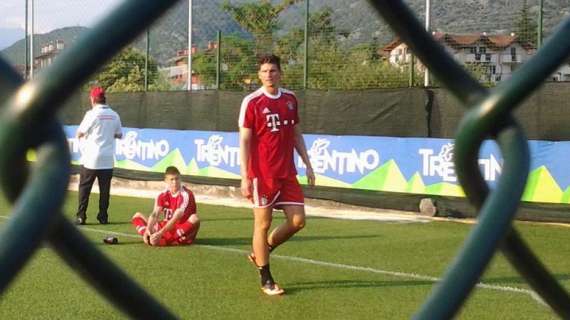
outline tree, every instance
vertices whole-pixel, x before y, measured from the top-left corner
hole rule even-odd
[[[222,56],[221,89],[251,89],[257,81],[257,71],[256,67],[257,61],[255,54],[255,45],[252,41],[235,36],[223,37],[222,48]]]
[[[252,40],[244,39],[236,35],[222,36],[221,47],[221,60],[220,89],[249,89],[257,82],[256,57],[254,51],[255,45]],[[207,88],[214,88],[216,72],[216,58],[215,51],[211,50],[203,50],[193,56],[192,65],[192,69],[200,78],[201,83]]]
[[[308,87],[312,89],[355,89],[404,87],[408,85],[409,71],[404,68],[392,65],[379,55],[378,39],[373,39],[370,43],[352,47],[348,47],[340,42],[340,35],[333,23],[333,9],[326,7],[309,15],[309,80]],[[282,81],[284,86],[295,89],[303,86],[304,29],[297,27],[291,29],[273,43],[273,38],[263,39],[268,43],[260,46],[260,39],[267,34],[266,30],[274,30],[277,26],[278,14],[268,14],[272,7],[269,1],[261,1],[260,5],[251,3],[233,7],[226,4],[225,9],[247,30],[255,35],[255,43],[236,37],[222,40],[222,67],[222,76],[221,89],[253,89],[257,84],[255,53],[261,53],[260,48],[273,48],[273,52],[282,58],[283,77]],[[282,5],[294,3],[296,1],[284,1]],[[270,17],[258,23],[262,16]],[[208,64],[213,65],[212,60]]]
[[[530,16],[529,11],[529,7],[526,0],[524,0],[522,8],[519,14],[519,17],[516,23],[516,33],[520,41],[524,43],[529,43],[536,47],[537,41],[537,22]]]
[[[192,67],[193,71],[199,78],[201,84],[205,86],[205,88],[213,88],[215,84],[216,68],[216,56],[210,51],[200,51],[192,55]]]
[[[133,48],[127,48],[120,53],[97,74],[95,81],[100,85],[106,88],[107,92],[125,92],[144,91],[145,71],[145,55]],[[160,89],[164,90],[168,82],[160,78],[157,65],[152,58],[149,60],[148,75],[149,90]]]
[[[408,71],[392,65],[379,56],[377,38],[369,43],[347,48],[340,43],[340,35],[332,20],[333,10],[327,6],[321,10],[310,14],[309,21],[310,32],[309,37],[309,80],[308,87],[312,89],[355,89],[401,87],[408,85]],[[303,44],[304,30],[300,28],[294,28],[278,41],[275,52],[281,56],[286,63],[283,64],[284,73],[283,82],[288,87],[297,88],[302,86],[303,65],[301,60],[304,48]]]
[[[222,9],[228,12],[244,29],[253,34],[256,40],[256,54],[267,52],[271,52],[273,43],[272,33],[277,29],[278,23],[279,14],[292,5],[302,0],[283,0],[279,5],[273,5],[270,0],[262,0],[257,3],[245,3],[237,5],[233,5],[227,0],[222,5]]]

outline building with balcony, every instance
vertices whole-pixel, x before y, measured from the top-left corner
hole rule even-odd
[[[510,78],[513,72],[524,63],[528,61],[535,53],[536,49],[533,44],[522,41],[513,33],[509,35],[489,35],[485,33],[477,34],[453,34],[437,32],[432,33],[435,40],[442,44],[451,56],[457,61],[473,73],[479,76],[481,81],[491,82],[493,83]],[[411,50],[400,39],[396,39],[383,48],[381,54],[387,58],[394,65],[402,65],[410,63],[411,55]],[[417,67],[422,72],[425,68],[418,60]]]
[[[163,72],[173,86],[182,88],[186,88],[187,77],[188,73],[188,49],[177,50],[176,56],[168,60],[169,66],[161,69],[161,72]],[[202,82],[199,75],[192,69],[192,90],[202,90],[207,88]],[[211,52],[217,48],[217,43],[212,42],[210,41],[204,50],[207,52]],[[193,55],[198,53],[198,48],[193,44],[191,54]]]
[[[43,69],[47,67],[52,64],[57,55],[59,55],[61,51],[63,51],[65,47],[65,44],[63,40],[57,40],[55,41],[51,41],[41,47],[39,55],[34,58],[34,69],[39,70]]]

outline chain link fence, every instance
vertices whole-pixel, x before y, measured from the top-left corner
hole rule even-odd
[[[188,90],[188,79],[192,78],[192,90],[249,90],[259,86],[256,71],[256,57],[264,53],[274,53],[282,57],[283,85],[293,89],[350,90],[377,88],[397,88],[413,86],[439,86],[438,80],[431,78],[426,82],[424,67],[376,14],[366,1],[285,0],[271,1],[186,0],[179,3],[95,76],[90,83],[99,83],[112,92]],[[425,21],[426,7],[430,2],[430,28],[434,37],[452,53],[458,61],[484,84],[492,86],[511,77],[512,73],[533,56],[541,43],[570,12],[570,0],[431,1],[425,0],[406,1],[420,19]],[[34,17],[33,72],[30,72],[31,59],[26,54],[31,42],[21,40],[0,52],[26,76],[42,71],[64,48],[68,47],[101,16],[119,4],[119,0],[84,0],[36,1],[28,0],[30,4],[35,2],[34,15],[29,7],[28,22]],[[552,75],[550,81],[570,81],[570,63],[566,63]],[[188,37],[190,6],[192,4],[192,35]],[[190,50],[192,76],[188,77],[188,54]]]

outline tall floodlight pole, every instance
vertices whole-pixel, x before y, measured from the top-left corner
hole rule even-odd
[[[35,0],[31,0],[31,9],[30,16],[31,14],[30,39],[30,67],[29,80],[33,79],[34,75],[34,32],[35,24],[34,26],[35,14]]]
[[[25,65],[24,78],[28,77],[29,63],[29,51],[28,34],[29,32],[28,27],[29,23],[28,18],[29,0],[25,0]]]
[[[426,0],[426,6],[425,23],[425,27],[427,32],[429,33],[431,28],[431,0]],[[428,87],[430,82],[429,70],[426,66],[424,73],[424,87]]]
[[[188,17],[188,48],[187,69],[187,91],[191,91],[192,89],[192,0],[189,0]]]
[[[537,49],[541,48],[543,39],[543,12],[544,0],[540,0],[539,3],[538,21],[537,40]]]

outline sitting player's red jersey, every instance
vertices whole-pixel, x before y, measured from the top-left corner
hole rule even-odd
[[[177,194],[173,195],[168,189],[159,194],[155,200],[155,205],[161,208],[164,214],[164,220],[167,221],[171,219],[174,212],[178,209],[184,210],[184,214],[177,223],[182,223],[186,221],[192,214],[196,213],[196,205],[194,196],[192,192],[183,185],[180,190]]]

